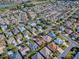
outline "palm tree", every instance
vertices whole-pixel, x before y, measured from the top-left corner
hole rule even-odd
[[[8,56],[7,52],[5,52],[4,54],[3,52],[2,58],[4,59],[8,59],[9,54]]]

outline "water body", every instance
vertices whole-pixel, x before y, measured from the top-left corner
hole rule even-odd
[[[16,4],[12,3],[0,3],[0,8],[4,8],[16,6]]]
[[[79,51],[74,58],[72,59],[79,59]]]

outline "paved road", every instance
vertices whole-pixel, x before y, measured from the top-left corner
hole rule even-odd
[[[63,59],[63,57],[67,57],[66,56],[70,50],[74,47],[79,47],[79,44],[71,39],[72,38],[66,37],[64,38],[67,38],[70,43],[70,46],[67,48],[65,50],[59,57],[59,59]],[[79,8],[77,8],[67,17],[66,17],[64,21],[66,20],[74,14]]]
[[[73,12],[71,12],[71,14],[64,18],[64,20],[59,23],[59,24],[66,21],[69,17],[71,17],[78,9],[79,11],[79,8],[73,8],[73,10],[72,8]]]
[[[65,50],[59,57],[59,59],[62,59],[62,57],[66,57],[66,56],[71,49],[76,46],[77,47],[79,47],[77,42],[76,42],[72,40],[70,39],[72,38],[67,38],[70,43],[70,46],[67,48]],[[68,18],[72,16],[72,14],[73,14],[79,9],[77,8],[72,12],[71,13],[67,18],[66,17],[64,21],[68,19]],[[46,32],[52,29],[52,27],[51,25],[48,29],[43,31],[44,32]]]
[[[75,8],[75,10],[67,17],[64,19],[66,20],[74,14],[79,8]]]
[[[61,57],[66,57],[66,56],[70,50],[74,47],[79,47],[79,44],[71,39],[72,38],[64,37],[67,38],[70,43],[70,46],[67,48],[65,50],[59,57],[59,59],[64,59]]]

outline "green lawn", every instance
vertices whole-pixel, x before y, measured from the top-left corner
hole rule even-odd
[[[52,38],[52,40],[55,40],[57,38]]]
[[[2,33],[2,30],[0,28],[0,33]]]
[[[0,8],[0,13],[2,13],[8,11],[8,9],[4,8]]]
[[[64,50],[67,48],[65,45],[59,45],[60,48]]]
[[[63,40],[67,40],[67,39],[60,35],[57,36],[57,37],[62,39]]]

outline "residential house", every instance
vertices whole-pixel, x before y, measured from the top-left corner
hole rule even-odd
[[[41,37],[37,37],[33,39],[38,45],[42,45],[46,43],[46,41]]]
[[[55,43],[59,45],[64,43],[64,41],[62,39],[58,38],[57,37],[54,41]]]
[[[21,33],[20,33],[16,35],[16,39],[19,44],[23,43],[22,42],[22,39],[23,37]]]
[[[30,39],[30,35],[29,37],[30,34],[27,30],[23,32],[24,37],[28,39]]]
[[[31,49],[31,50],[36,51],[37,50],[39,46],[35,43],[33,42],[34,43],[30,43],[29,46]]]
[[[1,25],[2,30],[5,31],[6,31],[7,27],[7,25],[5,24],[3,25]]]
[[[15,28],[11,31],[15,34],[13,35],[17,35],[19,32],[20,31],[16,28]]]
[[[57,35],[53,32],[49,32],[48,35],[53,38],[57,37],[55,36]]]
[[[50,42],[52,38],[47,35],[45,36],[43,36],[43,38],[46,42]]]
[[[5,30],[6,37],[8,37],[13,36],[12,32],[7,30],[6,32]]]
[[[31,59],[44,59],[44,58],[39,52],[37,53],[33,56],[32,55]]]
[[[45,47],[39,52],[47,59],[51,58],[49,57],[53,58],[53,53],[46,47]]]
[[[54,42],[50,42],[52,43],[48,44],[48,48],[52,50],[53,51],[57,51],[57,47],[58,47]]]
[[[15,46],[17,45],[16,39],[15,41],[14,37],[9,37],[9,39],[7,41],[8,44],[11,44]]]
[[[26,30],[24,27],[25,26],[18,26],[18,29],[22,32]]]
[[[28,47],[21,45],[19,46],[18,47],[18,48],[22,55],[23,56],[27,55],[30,50]]]
[[[5,39],[1,39],[0,37],[0,54],[4,53],[4,49],[6,48],[6,44]]]

